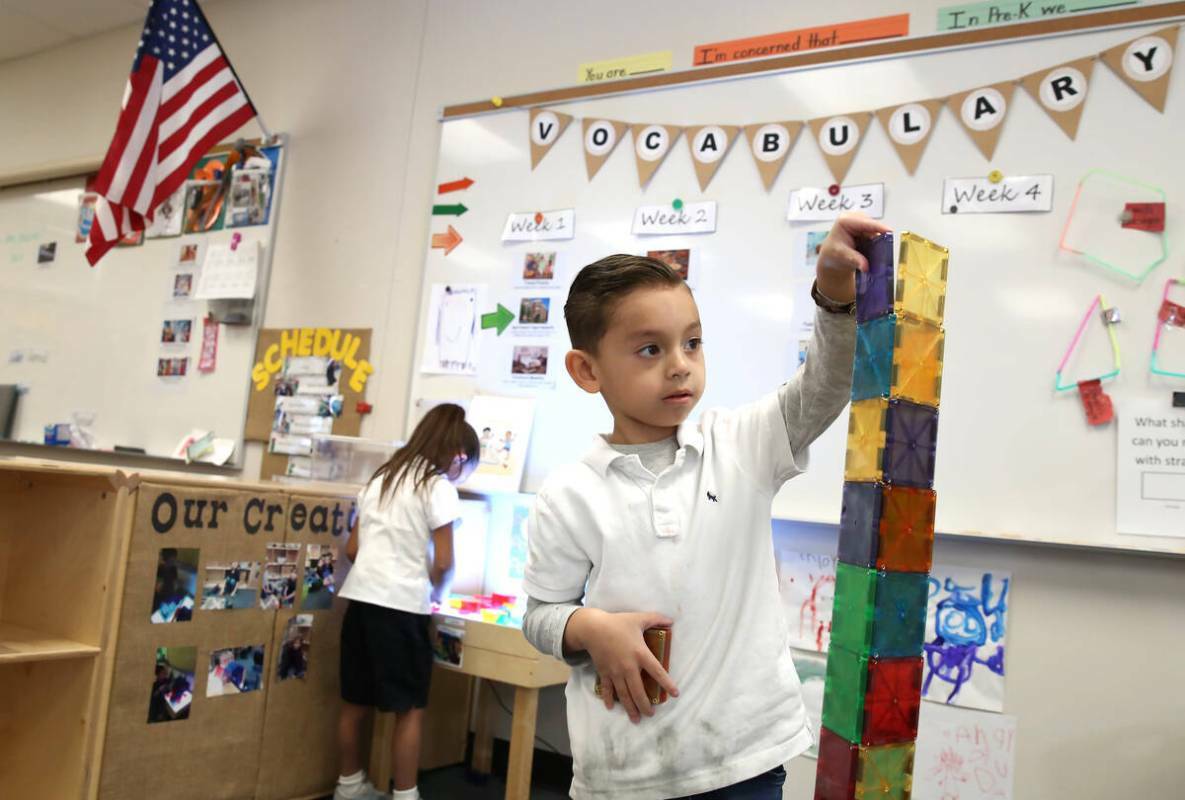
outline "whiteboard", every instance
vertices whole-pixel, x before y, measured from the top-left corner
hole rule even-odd
[[[26,389],[19,402],[13,440],[42,443],[44,425],[70,422],[75,411],[92,414],[96,449],[110,449],[116,445],[143,448],[149,455],[171,456],[181,439],[195,428],[213,431],[217,437],[236,440],[235,464],[241,462],[249,378],[267,287],[272,239],[279,212],[285,148],[281,147],[268,224],[224,229],[201,234],[149,239],[139,246],[114,248],[92,269],[84,258],[85,244],[75,243],[75,227],[84,180],[81,176],[0,189],[0,384],[16,383]],[[190,271],[174,268],[181,244],[228,245],[236,232],[241,235],[240,247],[260,246],[254,322],[249,325],[220,325],[216,367],[210,374],[198,373],[203,317],[207,315],[208,301],[173,298],[175,275]],[[193,325],[189,343],[161,344],[162,322],[173,319],[192,319]],[[157,377],[158,358],[190,358],[186,377]],[[54,261],[38,264],[39,245],[56,241]]]
[[[792,271],[794,249],[803,247],[807,226],[786,223],[788,195],[794,188],[832,183],[818,147],[804,131],[770,192],[764,191],[743,140],[729,152],[707,192],[699,192],[685,140],[679,140],[645,191],[639,189],[630,138],[624,139],[592,181],[586,178],[579,117],[674,124],[739,124],[819,117],[941,96],[1010,78],[1093,53],[1135,37],[1149,26],[804,70],[578,102],[553,107],[577,118],[535,170],[530,170],[527,112],[519,110],[442,123],[437,183],[472,178],[472,188],[425,202],[465,204],[464,217],[434,217],[433,234],[453,225],[464,240],[448,256],[433,248],[425,255],[423,305],[409,399],[464,399],[476,392],[537,397],[536,416],[522,489],[535,491],[554,467],[580,457],[596,432],[610,430],[611,420],[599,398],[583,394],[562,372],[567,336],[559,316],[568,283],[579,267],[611,252],[693,247],[700,264],[694,291],[704,320],[708,383],[700,408],[738,405],[776,388],[797,366],[796,316],[814,312],[802,300],[802,277]],[[1089,302],[1101,290],[1125,317],[1118,330],[1125,370],[1108,389],[1118,409],[1128,398],[1155,397],[1168,404],[1171,386],[1149,377],[1147,363],[1164,279],[1181,271],[1174,254],[1141,285],[1125,281],[1056,248],[1077,182],[1090,168],[1102,167],[1162,185],[1168,193],[1168,242],[1181,241],[1176,187],[1185,185],[1185,161],[1179,157],[1180,126],[1185,119],[1185,87],[1179,75],[1172,82],[1163,116],[1098,63],[1076,141],[1072,142],[1019,86],[994,159],[987,163],[949,110],[942,111],[917,173],[909,177],[879,124],[872,124],[844,184],[884,183],[886,222],[950,246],[944,379],[936,478],[939,533],[1185,554],[1185,539],[1124,536],[1115,533],[1116,425],[1090,430],[1074,393],[1054,396],[1054,371]],[[476,376],[436,375],[421,372],[428,298],[434,284],[464,283],[485,286],[485,312],[500,303],[517,311],[522,298],[536,294],[517,287],[525,252],[555,250],[559,285],[548,293],[556,326],[550,342],[554,388],[524,388],[505,379],[517,332],[482,331]],[[1054,175],[1052,212],[1026,215],[942,215],[943,178],[985,175],[993,168],[1011,175]],[[836,524],[840,513],[847,412],[811,448],[811,470],[785,487],[774,503],[775,517]],[[716,200],[719,220],[716,234],[642,239],[629,232],[638,205],[671,203]],[[575,238],[561,242],[503,244],[499,238],[509,213],[574,208]],[[1108,353],[1101,329],[1089,332],[1077,365],[1085,378]]]

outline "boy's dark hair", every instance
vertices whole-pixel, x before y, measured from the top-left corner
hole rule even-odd
[[[583,268],[572,283],[564,309],[565,318],[573,348],[594,353],[608,326],[609,321],[617,303],[625,296],[636,289],[649,286],[670,287],[686,285],[680,275],[663,262],[654,258],[625,254],[615,254],[603,258]]]

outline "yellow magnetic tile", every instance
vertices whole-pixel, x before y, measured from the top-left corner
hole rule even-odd
[[[874,398],[851,403],[845,472],[845,481],[879,481],[883,474],[883,456],[886,438],[885,425],[888,403],[886,398]]]
[[[949,253],[948,249],[909,232],[901,234],[901,243],[897,271],[894,309],[897,314],[907,314],[939,325],[943,323]]]
[[[939,406],[944,352],[944,330],[934,325],[914,318],[902,316],[897,319],[891,379],[891,395],[934,407]]]

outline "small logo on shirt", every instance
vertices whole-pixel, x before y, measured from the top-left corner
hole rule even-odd
[[[713,503],[718,503],[718,497],[710,491],[707,491],[706,494],[709,501]]]

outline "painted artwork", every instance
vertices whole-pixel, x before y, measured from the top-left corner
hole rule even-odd
[[[479,491],[518,491],[522,478],[534,414],[534,398],[505,397],[477,394],[470,402],[466,418],[479,435],[480,452],[478,468],[464,485],[468,489]]]
[[[1015,767],[1017,720],[1012,716],[963,709],[931,703],[922,703],[913,772],[912,797],[916,800],[1006,800],[1013,796],[1013,779]]]
[[[813,652],[826,653],[829,645],[836,574],[836,558],[832,555],[799,552],[791,550],[780,550],[778,554],[778,573],[780,590],[789,633],[789,642],[792,647]]]
[[[1011,574],[1005,572],[934,565],[929,578],[929,598],[924,656],[923,698],[934,702],[999,712],[1003,709],[1006,641]]]
[[[824,655],[795,651],[793,655],[793,662],[801,684],[801,694],[809,726],[812,733],[812,746],[802,755],[818,759],[818,745],[820,733],[822,729],[822,716],[827,660]]]

